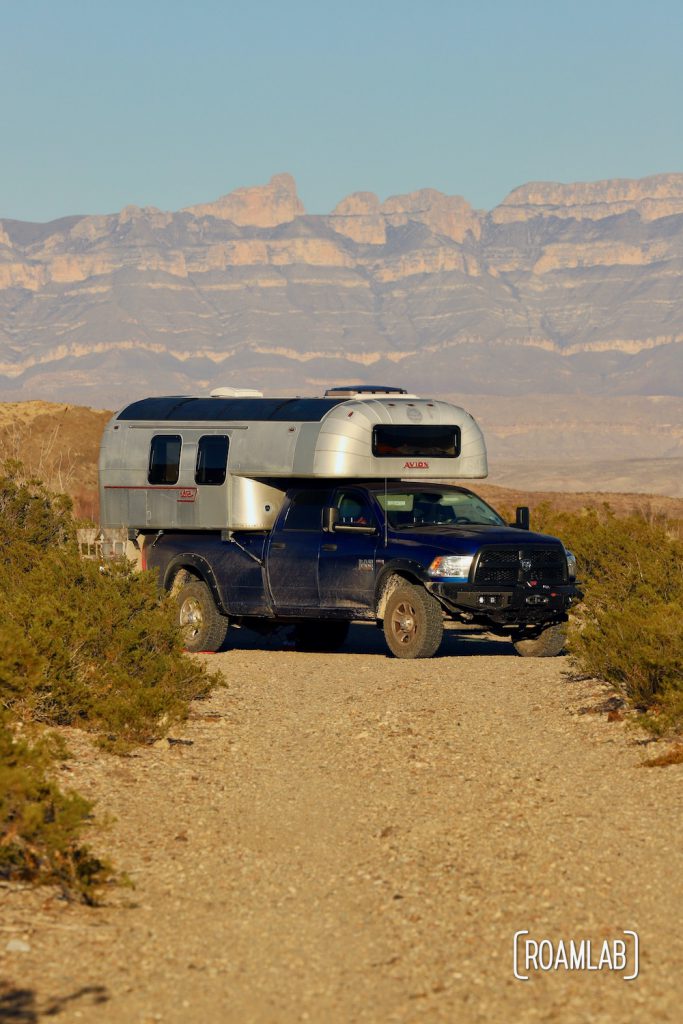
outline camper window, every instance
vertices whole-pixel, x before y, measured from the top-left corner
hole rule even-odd
[[[460,430],[458,426],[404,425],[378,425],[373,428],[372,443],[373,455],[379,457],[425,457],[456,458],[460,453]]]
[[[180,435],[157,435],[152,438],[150,452],[148,479],[149,484],[173,484],[177,483],[179,476],[180,456],[182,444],[182,439]]]
[[[222,485],[225,481],[226,475],[229,440],[227,435],[209,435],[200,437],[198,444],[195,477],[195,483],[203,485]]]

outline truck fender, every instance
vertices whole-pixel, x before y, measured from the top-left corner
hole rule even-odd
[[[184,571],[192,577],[199,578],[209,586],[216,606],[222,614],[228,614],[224,606],[213,570],[209,562],[197,553],[187,552],[176,555],[167,566],[163,581],[163,587],[166,591],[170,591],[178,574]]]
[[[375,600],[376,617],[382,620],[387,601],[400,580],[402,579],[414,584],[425,584],[425,569],[420,563],[407,559],[397,559],[385,564],[376,581]]]

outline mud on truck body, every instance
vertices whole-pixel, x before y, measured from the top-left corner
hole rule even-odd
[[[100,502],[103,531],[125,529],[143,568],[156,571],[161,585],[177,595],[178,619],[189,650],[217,651],[225,642],[230,624],[266,631],[287,624],[294,626],[298,647],[332,651],[343,644],[352,620],[374,621],[383,629],[389,650],[399,658],[431,657],[440,648],[445,623],[459,623],[509,637],[520,654],[554,656],[562,649],[568,610],[577,597],[575,560],[558,539],[529,531],[527,509],[518,509],[516,525],[508,525],[486,502],[458,482],[487,476],[486,448],[481,430],[468,412],[452,403],[415,397],[395,388],[330,389],[322,398],[264,398],[258,393],[221,388],[209,397],[169,396],[136,401],[113,417],[104,432],[100,457]]]

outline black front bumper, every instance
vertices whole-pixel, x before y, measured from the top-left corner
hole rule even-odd
[[[553,584],[525,582],[505,587],[496,587],[465,584],[431,582],[426,586],[449,611],[466,613],[477,619],[507,625],[562,621],[566,619],[569,610],[583,595],[574,583]]]

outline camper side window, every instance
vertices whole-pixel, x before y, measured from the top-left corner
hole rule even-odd
[[[180,458],[182,443],[181,435],[157,435],[152,438],[149,463],[148,480],[149,484],[173,484],[177,483],[179,476]]]
[[[229,436],[221,435],[209,435],[200,437],[198,444],[195,477],[195,483],[203,485],[221,485],[225,482],[229,444]]]

